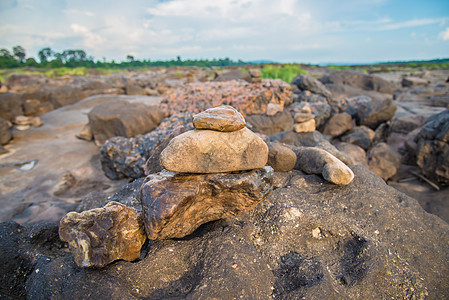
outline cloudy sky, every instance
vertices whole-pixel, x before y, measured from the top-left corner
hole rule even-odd
[[[263,0],[130,0],[124,1],[83,0],[0,0],[0,48],[10,49],[17,44],[26,48],[27,56],[37,57],[37,52],[44,47],[50,47],[57,52],[67,49],[83,49],[94,58],[121,61],[130,53],[138,59],[172,59],[179,55],[183,58],[221,58],[228,57],[247,61],[264,59],[283,62],[324,63],[363,63],[383,61],[443,58],[449,57],[449,0],[443,0]]]

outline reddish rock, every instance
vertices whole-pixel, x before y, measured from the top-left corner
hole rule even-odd
[[[147,176],[141,188],[140,197],[143,210],[145,227],[148,238],[154,240],[173,238],[181,238],[192,233],[201,225],[208,222],[248,212],[260,202],[269,196],[272,189],[273,170],[270,166],[248,172],[232,174],[205,174],[197,175],[176,173],[165,171]]]

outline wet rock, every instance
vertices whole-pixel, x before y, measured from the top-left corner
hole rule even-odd
[[[191,233],[204,223],[244,213],[252,209],[269,195],[272,188],[273,170],[270,166],[247,172],[235,174],[210,174],[202,175],[182,174],[165,171],[155,174],[149,175],[142,186],[140,197],[144,214],[144,220],[146,232],[149,239],[156,240],[171,238],[181,238]]]
[[[236,109],[231,106],[225,105],[214,107],[215,108],[210,108],[200,113],[193,116],[193,124],[196,129],[206,129],[219,131],[224,132],[230,132],[239,130],[246,126],[246,122],[244,118]]]
[[[139,134],[143,134],[156,128],[161,122],[164,117],[164,112],[155,106],[150,106],[140,103],[132,103],[117,101],[112,101],[98,105],[88,113],[89,125],[92,131],[93,136],[97,144],[101,145],[109,138],[117,136],[129,137],[133,137]]]
[[[449,185],[449,109],[429,118],[423,127],[415,138],[416,144],[416,151],[417,163],[424,175],[445,185]]]
[[[333,137],[339,136],[346,132],[347,131],[352,129],[353,127],[352,117],[348,113],[342,112],[344,113],[339,113],[332,116],[327,122],[324,128],[323,133],[323,134],[332,136]]]
[[[287,130],[291,130],[293,127],[293,119],[290,113],[286,110],[279,112],[272,116],[265,114],[255,114],[247,116],[246,118],[249,128],[255,132],[260,133],[266,135],[271,135]]]
[[[316,79],[307,75],[302,74],[293,79],[292,84],[296,85],[299,89],[303,90],[307,90],[313,92],[313,93],[321,95],[327,98],[331,97],[331,93],[325,86],[325,85]]]
[[[2,118],[0,118],[0,145],[4,145],[8,143],[11,140],[12,136],[10,131],[9,122],[6,120]]]
[[[85,211],[81,213],[71,212],[61,219],[59,229],[59,234],[62,241],[68,242],[71,251],[78,266],[83,268],[92,267],[102,267],[116,260],[121,259],[131,261],[139,258],[141,248],[146,239],[142,221],[135,210],[117,202],[110,202],[104,207]]]
[[[208,173],[225,172],[256,169],[262,167],[266,164],[268,157],[268,148],[264,141],[248,129],[244,128],[240,130],[232,132],[221,132],[209,130],[194,130],[186,132],[172,139],[166,148],[162,151],[160,160],[161,166],[170,171],[178,172],[197,173]]]
[[[327,151],[314,147],[299,147],[293,149],[297,156],[295,168],[309,174],[320,174],[328,181],[338,185],[347,185],[353,180],[354,176],[353,171],[341,161]]]
[[[158,143],[171,134],[177,127],[182,126],[187,130],[193,129],[192,122],[192,113],[183,113],[177,114],[163,120],[159,126],[154,130],[144,135],[138,135],[133,138],[115,137],[106,141],[100,149],[101,157],[101,163],[102,169],[107,177],[111,179],[118,179],[126,177],[133,178],[145,177],[144,168],[146,162],[153,152]]]
[[[427,80],[417,77],[409,76],[407,76],[403,78],[401,82],[403,87],[408,87],[422,85],[427,85],[429,82]]]
[[[22,97],[18,94],[12,93],[0,93],[0,117],[9,121],[13,121],[16,116],[23,115],[23,111],[22,107],[23,101]]]
[[[268,155],[268,160],[267,164],[273,168],[277,172],[286,172],[290,171],[295,167],[297,158],[295,153],[289,148],[279,143],[268,143],[269,152]]]
[[[373,141],[375,136],[375,132],[371,129],[365,126],[357,126],[341,138],[342,142],[350,143],[359,146],[365,150],[367,150],[371,145],[372,141]]]
[[[314,132],[316,129],[316,124],[315,119],[313,119],[303,122],[294,124],[293,130],[297,133],[301,133]]]
[[[401,162],[401,155],[395,151],[392,147],[385,143],[378,143],[370,150],[368,160],[368,166],[371,171],[385,180],[387,180],[396,174]]]

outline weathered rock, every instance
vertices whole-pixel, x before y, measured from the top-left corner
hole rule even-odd
[[[243,73],[238,70],[232,70],[217,75],[217,77],[213,80],[218,82],[222,81],[241,80],[250,80],[250,76],[251,77],[249,73]]]
[[[81,131],[77,136],[80,139],[88,141],[92,141],[93,140],[93,136],[91,128],[89,124],[85,124],[87,125],[84,125]]]
[[[401,83],[403,87],[417,86],[420,85],[426,85],[429,83],[428,80],[423,79],[418,77],[408,76],[407,76],[403,78]]]
[[[302,133],[313,132],[316,130],[316,126],[315,119],[313,119],[300,123],[298,123],[294,124],[293,129],[296,133]]]
[[[334,115],[329,119],[325,125],[323,132],[323,134],[332,136],[333,137],[339,136],[346,132],[347,131],[352,129],[353,127],[352,117],[348,113],[342,112],[344,113],[339,113]]]
[[[33,117],[32,119],[31,117],[30,124],[34,127],[40,127],[44,125],[44,124],[41,118],[37,117]]]
[[[353,144],[359,146],[364,149],[367,150],[371,145],[372,141],[373,141],[375,136],[375,132],[371,129],[365,126],[358,126],[353,129],[347,134],[340,139],[344,142]]]
[[[266,112],[267,116],[273,116],[277,114],[278,113],[283,111],[283,106],[282,106],[278,103],[268,103],[267,105]]]
[[[354,163],[354,165],[362,164],[363,165],[368,166],[367,161],[366,153],[364,149],[357,145],[350,143],[343,142],[337,144],[336,147],[339,151],[341,151],[345,153],[353,159]]]
[[[171,238],[181,238],[192,233],[201,225],[208,222],[244,213],[252,209],[269,195],[272,189],[273,170],[270,166],[244,173],[232,174],[210,174],[202,175],[180,174],[165,171],[155,174],[149,175],[142,186],[140,195],[144,216],[145,227],[148,238],[155,240]]]
[[[438,181],[445,185],[449,185],[449,109],[429,118],[415,139],[417,145],[416,150],[417,163],[424,175],[430,178]]]
[[[12,136],[10,130],[8,121],[2,118],[0,118],[0,145],[4,145],[8,143],[11,140]]]
[[[90,95],[82,92],[82,90],[75,86],[64,85],[56,88],[51,91],[49,96],[49,100],[55,109],[64,106],[77,102],[86,97]]]
[[[392,94],[398,86],[390,81],[384,79],[380,77],[372,75],[366,75],[358,72],[350,71],[339,71],[337,72],[331,72],[323,76],[320,81],[325,84],[330,84],[347,85],[359,88],[365,90],[371,90],[376,91],[382,93],[387,93]]]
[[[116,260],[121,259],[131,261],[139,258],[141,248],[144,243],[146,238],[141,217],[135,210],[120,203],[116,202],[110,202],[105,207],[88,210],[81,213],[71,212],[61,219],[59,229],[59,233],[61,240],[67,242],[78,266],[83,268],[90,267],[102,267]]]
[[[354,176],[353,171],[341,161],[327,151],[314,147],[298,147],[293,149],[297,156],[295,168],[309,174],[320,174],[328,181],[338,185],[347,185],[353,180]]]
[[[246,122],[244,118],[236,109],[231,106],[225,105],[214,107],[215,108],[210,108],[200,113],[193,116],[193,124],[196,129],[206,129],[219,131],[224,132],[230,132],[239,130],[246,126]]]
[[[275,173],[277,188],[253,210],[237,217],[204,224],[187,238],[152,242],[143,249],[141,260],[134,262],[118,261],[100,270],[80,269],[62,249],[57,233],[57,226],[49,230],[55,239],[44,238],[47,231],[42,230],[38,236],[33,233],[33,238],[40,246],[29,242],[31,234],[28,228],[9,222],[0,225],[0,262],[3,267],[0,276],[0,294],[7,298],[83,299],[87,295],[97,299],[157,299],[178,298],[205,299],[209,298],[280,299],[352,299],[413,298],[446,299],[449,288],[449,249],[448,224],[437,217],[425,212],[415,200],[386,185],[383,180],[361,165],[351,168],[355,174],[353,182],[346,186],[336,186],[315,175],[306,175],[299,171]]]
[[[143,134],[156,128],[161,122],[164,117],[164,112],[155,106],[150,106],[140,103],[130,103],[122,101],[111,101],[99,105],[91,110],[88,115],[89,121],[89,126],[91,127],[92,133],[97,144],[101,145],[109,138],[117,136],[129,137],[133,137],[139,134]]]
[[[166,148],[162,151],[160,160],[161,166],[170,171],[192,173],[207,173],[226,172],[255,169],[263,167],[266,163],[268,158],[268,148],[264,141],[248,129],[244,128],[240,130],[232,132],[221,132],[209,130],[194,130],[186,132],[172,139]]]
[[[316,79],[307,75],[302,74],[293,79],[292,84],[296,85],[299,89],[303,90],[307,90],[313,92],[313,93],[321,95],[327,98],[331,96],[331,92],[325,87],[323,83],[322,83]]]
[[[327,98],[321,95],[313,93],[312,92],[307,90],[304,90],[302,91],[294,97],[294,101],[297,102],[315,103],[319,103],[322,102],[327,103]]]
[[[378,143],[370,150],[369,157],[368,166],[371,171],[385,180],[387,180],[396,174],[401,162],[401,155],[395,151],[392,147],[385,143]]]
[[[13,93],[0,93],[0,117],[9,121],[13,121],[15,117],[19,115],[23,115],[23,110],[22,108],[23,100],[21,96],[17,94]]]
[[[294,115],[299,112],[300,113],[305,108],[309,109],[309,112],[313,114],[315,119],[316,125],[316,127],[319,127],[325,124],[325,123],[329,118],[331,114],[331,106],[325,102],[308,103],[304,102],[299,102],[301,103],[295,103],[289,106],[289,110],[293,113],[291,114]]]
[[[101,157],[101,166],[106,176],[112,179],[118,179],[126,177],[133,178],[145,177],[144,168],[146,162],[159,142],[171,134],[177,127],[182,126],[187,130],[193,129],[192,122],[192,113],[183,113],[177,114],[163,120],[161,124],[154,130],[144,135],[138,135],[133,138],[115,137],[106,141],[100,149]]]
[[[265,114],[255,114],[247,116],[246,118],[249,128],[255,132],[267,135],[271,135],[287,130],[291,130],[293,127],[293,119],[290,113],[286,110],[279,112],[272,116]]]
[[[262,77],[263,74],[262,73],[259,69],[249,69],[249,73],[251,77],[258,78]]]
[[[300,123],[308,121],[314,118],[314,115],[310,113],[306,113],[300,112],[298,113],[296,113],[294,117],[294,122],[296,123]]]
[[[269,152],[268,155],[268,160],[267,164],[273,168],[277,172],[286,172],[290,171],[295,167],[297,158],[295,153],[289,148],[279,143],[268,143]]]

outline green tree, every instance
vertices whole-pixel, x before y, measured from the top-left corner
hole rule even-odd
[[[20,63],[23,63],[25,60],[26,55],[25,50],[22,46],[16,46],[12,48],[14,56]]]
[[[54,54],[54,52],[50,49],[52,48],[47,47],[42,49],[38,52],[38,56],[41,63],[44,63],[49,61],[50,59]]]
[[[131,63],[135,61],[135,57],[133,55],[129,54],[128,54],[126,58],[129,63]]]

